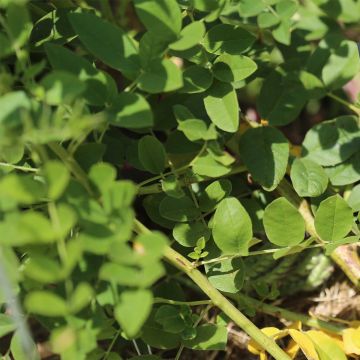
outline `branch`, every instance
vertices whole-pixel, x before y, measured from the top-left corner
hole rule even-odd
[[[259,329],[244,315],[224,296],[217,290],[199,270],[195,269],[189,261],[179,253],[170,247],[166,247],[164,254],[164,259],[190,277],[203,292],[207,295],[214,305],[218,307],[253,339],[269,352],[276,360],[290,360],[289,356],[277,345],[275,341],[267,336]],[[139,233],[147,233],[151,231],[137,220],[135,220],[135,231]]]

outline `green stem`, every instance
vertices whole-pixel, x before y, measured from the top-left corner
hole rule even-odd
[[[182,187],[187,186],[193,183],[197,183],[214,180],[226,176],[226,177],[237,174],[247,171],[246,167],[243,165],[238,165],[233,168],[230,172],[222,176],[215,178],[205,177],[201,177],[195,174],[194,174],[189,178],[183,178],[179,180],[179,185]],[[143,186],[151,182],[161,179],[161,176],[157,176],[146,180],[139,184],[140,188],[138,194],[141,195],[145,195],[150,194],[159,193],[163,191],[160,183],[153,184],[148,186]],[[174,171],[175,172],[180,175],[190,167],[190,164],[182,167],[175,170]],[[165,176],[173,173],[173,171],[170,171],[162,174]]]
[[[318,243],[323,244],[324,242],[317,233],[315,228],[314,219],[310,206],[305,199],[299,197],[295,192],[287,180],[283,179],[277,188],[277,192],[295,206],[304,219],[306,227],[306,231],[315,238]],[[331,255],[332,260],[339,266],[352,282],[355,286],[360,287],[360,260],[355,247],[353,246],[348,245],[344,246],[341,246],[334,250]]]
[[[230,295],[231,298],[235,299],[242,300],[247,303],[251,306],[256,308],[256,310],[266,314],[280,318],[283,318],[292,321],[301,321],[305,325],[311,327],[328,331],[336,334],[340,334],[344,328],[344,326],[327,322],[302,314],[294,312],[275,306],[264,303],[258,300],[243,294],[239,294],[235,295]]]
[[[87,174],[84,171],[69,153],[60,145],[56,143],[50,143],[49,146],[52,151],[61,159],[70,172],[72,172],[77,179],[85,188],[89,193],[90,195],[94,195],[94,193],[92,189],[88,180]]]
[[[229,260],[240,257],[255,256],[262,255],[266,255],[275,253],[280,250],[284,250],[286,249],[291,250],[291,249],[299,247],[299,245],[295,246],[289,246],[280,248],[268,249],[261,250],[249,252],[247,255],[233,255],[223,256],[216,258],[199,262],[198,265],[199,266],[211,263],[215,263],[224,261]],[[323,244],[314,244],[316,245],[311,245],[299,250],[299,252],[312,248],[323,247]]]
[[[29,167],[16,165],[2,162],[0,162],[0,167],[6,167],[14,169],[19,170],[26,172],[38,172],[39,170],[40,169]]]
[[[117,340],[121,333],[121,329],[119,329],[116,333],[111,342],[104,355],[102,359],[105,360],[108,358]]]
[[[345,106],[349,109],[354,112],[358,115],[360,115],[360,108],[353,104],[332,93],[328,93],[327,96],[340,103]]]
[[[217,290],[199,270],[195,269],[187,259],[170,247],[167,247],[164,252],[164,258],[171,264],[189,276],[204,293],[208,296],[212,303],[224,312],[228,316],[252,338],[258,343],[262,345],[276,360],[290,360],[289,356],[277,345],[275,341],[267,336],[259,329],[245,316],[224,296]],[[135,231],[139,233],[146,233],[150,232],[145,226],[135,219]]]
[[[115,20],[112,9],[111,8],[111,4],[110,6],[109,0],[103,0],[101,2],[100,0],[101,9],[102,13],[103,13],[105,18],[109,20],[111,22],[115,23]]]
[[[144,185],[146,185],[150,183],[161,179],[165,176],[170,175],[174,173],[176,173],[178,174],[183,172],[187,170],[190,166],[190,164],[188,164],[184,166],[178,168],[161,174],[145,180],[137,185],[142,189],[143,192],[144,188]],[[150,186],[152,186],[152,189],[154,189],[159,186],[159,184],[155,184]]]
[[[344,326],[317,319],[303,314],[292,311],[287,310],[283,308],[264,303],[252,297],[248,296],[244,294],[227,294],[228,297],[236,301],[242,300],[251,307],[256,309],[258,311],[278,318],[282,318],[291,321],[301,321],[304,325],[322,330],[325,330],[333,333],[340,334],[344,328]],[[199,290],[194,283],[187,279],[180,277],[176,277],[177,281],[194,290],[199,292]]]
[[[154,298],[153,304],[154,303],[161,303],[175,305],[185,305],[192,306],[207,305],[211,305],[213,301],[209,300],[190,301],[189,302],[183,301],[178,301],[169,299],[161,298]]]

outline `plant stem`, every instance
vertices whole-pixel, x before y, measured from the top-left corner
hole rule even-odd
[[[159,193],[163,191],[160,183],[153,184],[148,186],[143,186],[151,182],[161,179],[161,176],[157,176],[152,178],[151,178],[144,181],[139,184],[140,188],[138,194],[141,195],[145,195],[150,194]],[[189,178],[184,178],[179,180],[179,185],[182,187],[187,186],[193,183],[198,183],[213,180],[224,177],[222,176],[214,178],[206,177],[201,177],[195,174],[194,174]],[[229,176],[241,173],[247,170],[244,165],[237,165],[228,173],[223,176]],[[190,167],[190,165],[186,165],[175,170],[167,173],[163,173],[164,176],[169,175],[174,172],[180,175]]]
[[[255,308],[258,311],[279,318],[283,318],[290,321],[301,321],[304,325],[322,330],[325,330],[333,333],[340,334],[344,328],[344,326],[317,319],[303,314],[292,311],[287,310],[283,308],[264,303],[252,297],[248,296],[244,294],[230,294],[230,293],[226,295],[232,299],[236,301],[242,300],[249,305],[249,307]],[[177,281],[194,290],[200,292],[194,283],[187,279],[178,276]]]
[[[252,338],[258,343],[262,345],[276,360],[290,360],[289,356],[277,345],[275,341],[267,336],[259,329],[244,315],[224,296],[217,290],[199,270],[195,269],[187,259],[170,247],[167,247],[164,252],[164,258],[171,264],[189,276],[204,293],[208,296],[212,303],[224,312],[228,316]],[[139,233],[146,233],[151,232],[144,225],[137,220],[135,220],[135,231]]]
[[[187,301],[178,301],[169,299],[161,298],[154,298],[153,304],[154,303],[162,303],[174,305],[185,305],[192,306],[207,305],[211,305],[213,301],[209,300],[204,300],[185,302]]]
[[[229,296],[234,299],[243,300],[251,306],[255,307],[260,312],[280,318],[283,318],[292,321],[301,321],[305,325],[311,327],[325,330],[336,334],[340,334],[344,328],[342,325],[334,324],[324,321],[302,314],[294,312],[275,306],[264,303],[258,300],[243,294],[234,294]]]
[[[295,245],[297,246],[289,246],[280,248],[268,249],[261,250],[249,252],[247,255],[233,255],[223,256],[216,258],[199,262],[198,266],[207,264],[211,263],[215,263],[233,259],[235,258],[242,257],[252,256],[265,255],[276,253],[277,251],[282,250],[288,249],[288,250],[299,247],[299,245]],[[323,247],[323,244],[314,244],[316,245],[312,245],[305,247],[298,252],[312,248]]]
[[[0,167],[6,167],[14,169],[19,170],[26,172],[38,172],[39,170],[40,169],[29,167],[16,165],[2,162],[0,162]]]
[[[85,188],[89,193],[90,195],[94,195],[94,193],[92,189],[88,180],[87,174],[84,171],[69,153],[60,145],[56,143],[50,143],[49,146],[52,151],[61,159],[70,172],[72,172],[77,179]]]
[[[342,270],[348,277],[355,286],[360,287],[360,260],[357,254],[356,246],[350,245],[343,245],[345,246],[340,246],[332,252],[331,257],[333,260]],[[283,179],[277,188],[277,192],[295,206],[304,219],[306,227],[306,231],[315,238],[318,243],[323,244],[324,242],[317,233],[315,227],[313,214],[306,200],[299,197],[295,192],[287,180]]]
[[[360,115],[360,108],[353,104],[332,93],[328,93],[327,96],[340,103],[345,106],[349,109],[354,112],[358,115]]]
[[[102,360],[106,360],[109,356],[117,340],[120,335],[121,331],[121,329],[118,329],[116,333],[112,340],[103,357]]]
[[[23,352],[29,360],[39,360],[39,355],[33,342],[29,327],[28,326],[25,315],[23,314],[21,306],[17,295],[7,273],[5,265],[5,261],[2,246],[0,246],[0,284],[2,293],[11,318],[15,326],[19,336],[20,340],[20,347]]]

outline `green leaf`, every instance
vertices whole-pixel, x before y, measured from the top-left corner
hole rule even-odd
[[[282,19],[280,23],[272,32],[273,35],[275,39],[276,40],[280,43],[286,45],[290,45],[291,43],[291,23],[290,19]]]
[[[142,73],[138,79],[138,85],[140,89],[149,93],[154,93],[169,92],[181,88],[183,84],[182,74],[180,70],[170,59],[164,59],[160,60],[156,59],[149,63]]]
[[[306,135],[302,145],[302,153],[304,157],[324,166],[332,166],[344,161],[354,154],[359,149],[360,141],[360,135],[359,126],[357,123],[357,118],[354,116],[341,116],[331,120],[323,122],[311,128]]]
[[[307,93],[301,81],[300,81],[298,72],[285,72],[280,69],[275,69],[267,76],[261,88],[260,94],[257,100],[258,109],[261,117],[269,122],[270,125],[279,126],[285,125],[293,121],[300,113],[307,100]]]
[[[195,141],[204,139],[204,135],[206,138],[207,128],[206,123],[203,121],[199,119],[186,119],[188,120],[181,121],[178,126],[178,130],[182,131],[187,138],[191,141]]]
[[[177,199],[170,197],[166,197],[161,201],[160,206],[160,213],[164,218],[175,221],[184,222],[191,221],[195,219],[200,215],[200,210],[196,207],[194,203],[188,196],[184,196],[184,197]]]
[[[279,17],[274,14],[270,12],[265,12],[258,15],[257,20],[258,26],[261,28],[268,28],[278,24],[280,20]]]
[[[133,247],[135,252],[137,256],[138,262],[142,264],[146,263],[150,263],[161,259],[163,255],[166,246],[168,242],[165,236],[159,232],[154,231],[150,233],[140,235],[135,238],[133,242]]]
[[[31,204],[40,200],[45,195],[45,191],[44,186],[40,182],[35,180],[31,175],[22,175],[10,174],[0,180],[0,194],[4,199],[8,198],[17,202],[21,204]]]
[[[120,296],[119,301],[115,308],[115,317],[128,337],[132,338],[136,336],[147,319],[151,311],[153,300],[152,293],[148,290],[127,290],[122,292]]]
[[[131,181],[127,180],[123,180],[112,183],[107,192],[104,193],[103,200],[104,208],[110,213],[114,210],[118,209],[119,210],[128,208],[132,203],[137,192],[137,188]]]
[[[44,88],[45,94],[44,98],[46,102],[50,105],[59,105],[63,103],[70,103],[74,101],[77,97],[85,91],[86,87],[84,83],[74,75],[68,72],[60,70],[56,70],[50,73],[42,79],[41,84]]]
[[[195,173],[199,175],[211,177],[220,177],[230,172],[231,168],[222,164],[214,159],[214,158],[211,154],[207,153],[208,154],[204,154],[197,158],[192,168]]]
[[[225,326],[219,326],[212,324],[205,324],[196,328],[197,333],[195,338],[191,340],[184,340],[183,345],[187,348],[195,350],[225,350],[227,342],[227,330]]]
[[[165,178],[166,179],[161,180],[161,182],[162,190],[169,196],[176,198],[180,198],[184,196],[184,192],[179,181],[175,175],[170,175]]]
[[[164,38],[167,40],[172,41],[176,39],[180,32],[182,20],[181,17],[181,10],[176,0],[159,0],[155,1],[149,0],[134,0],[135,10],[141,21],[145,26],[148,31],[153,33],[158,37]]]
[[[141,38],[139,44],[139,54],[140,60],[142,67],[146,68],[152,60],[162,58],[168,46],[168,42],[164,39],[156,35],[156,33],[149,32],[145,32]]]
[[[46,53],[52,67],[57,70],[67,71],[77,76],[81,81],[85,82],[86,88],[83,95],[87,102],[92,105],[103,105],[112,95],[112,93],[116,91],[115,84],[112,78],[105,73],[97,69],[88,61],[84,58],[77,55],[73,52],[64,47],[55,44],[47,43],[45,46]]]
[[[122,72],[126,75],[129,74],[132,78],[139,70],[139,64],[137,54],[137,49],[134,41],[119,28],[95,15],[86,12],[80,13],[71,12],[68,16],[72,26],[87,50],[107,65]]]
[[[142,329],[142,333],[141,337],[144,342],[150,346],[160,349],[173,349],[179,347],[181,338],[179,334],[174,334],[164,331],[161,325],[155,321],[155,311],[150,316],[148,320],[145,324]]]
[[[45,164],[43,172],[44,172],[44,176],[46,180],[48,188],[47,190],[47,194],[50,199],[56,200],[62,195],[66,188],[68,184],[70,179],[70,175],[67,169],[63,163],[53,160],[55,161],[49,161]]]
[[[243,262],[241,258],[235,258],[222,261],[217,263],[209,264],[205,265],[206,274],[211,284],[216,288],[221,291],[231,293],[238,293],[241,289],[243,285],[245,276],[245,271]]]
[[[164,199],[166,195],[162,193],[158,193],[160,194],[155,194],[147,196],[144,200],[143,202],[143,206],[145,210],[147,215],[154,223],[159,225],[165,228],[166,229],[173,229],[175,222],[172,221],[165,218],[161,216],[159,208],[159,203]]]
[[[206,111],[212,122],[220,129],[232,133],[237,131],[239,124],[239,107],[236,93],[232,86],[228,84],[223,83],[219,83],[212,86],[208,92],[207,96],[204,99],[204,103]]]
[[[155,321],[161,325],[163,329],[167,332],[176,334],[182,332],[185,328],[186,325],[182,317],[178,307],[173,306],[169,305],[162,305],[156,310],[155,317]]]
[[[0,314],[0,338],[14,331],[15,331],[16,327],[16,323],[15,325],[13,318],[11,316],[3,314]]]
[[[173,108],[176,119],[178,122],[178,130],[182,131],[187,138],[191,141],[195,141],[205,139],[209,136],[207,126],[203,120],[197,119],[195,117],[185,106],[181,105],[175,105]]]
[[[249,215],[239,201],[233,197],[222,200],[218,205],[213,219],[212,232],[215,243],[225,254],[235,254],[246,255],[248,252],[249,243],[252,238],[252,224]]]
[[[24,45],[28,42],[30,33],[32,28],[31,18],[26,5],[22,4],[18,4],[15,2],[10,2],[7,9],[6,24],[6,31],[10,34],[10,38],[12,43],[12,47],[18,51]]]
[[[222,54],[215,60],[213,68],[214,75],[218,80],[228,82],[235,82],[243,80],[248,77],[256,71],[257,67],[256,63],[248,57],[240,55],[236,55]]]
[[[94,295],[94,291],[90,285],[87,283],[83,282],[78,285],[77,286],[73,292],[70,299],[70,311],[73,313],[77,313],[88,305],[92,299]]]
[[[220,0],[190,0],[191,5],[196,9],[203,12],[209,12],[216,11],[220,6],[220,9],[224,1]]]
[[[183,73],[184,86],[178,91],[181,93],[200,93],[206,91],[211,85],[213,81],[213,76],[210,70],[197,65],[193,65],[186,68]]]
[[[322,167],[316,163],[310,160],[305,158],[306,159],[296,159],[292,164],[290,176],[295,190],[299,196],[304,197],[314,197],[319,196],[324,193],[327,187],[328,183],[328,178],[326,173]]]
[[[111,106],[108,111],[109,115],[109,120],[110,124],[116,126],[129,129],[136,129],[150,127],[153,125],[153,115],[150,106],[146,100],[142,95],[136,93],[132,93],[122,92],[116,98]]]
[[[312,55],[308,60],[308,67],[309,71],[320,77],[328,90],[332,90],[340,88],[355,76],[360,70],[360,64],[358,48],[355,42],[345,39],[337,34],[333,35],[330,35],[321,41]]]
[[[250,17],[255,16],[262,12],[266,7],[267,6],[266,2],[265,2],[261,0],[240,0],[239,3],[239,15],[243,17]]]
[[[24,335],[19,331],[21,330],[17,330],[12,337],[11,342],[10,348],[11,354],[14,359],[15,360],[26,360],[30,359],[35,360],[40,360],[39,352],[37,347],[33,340],[34,339],[27,339],[28,343],[25,350],[24,347]]]
[[[39,213],[33,212],[28,212],[21,215],[17,214],[13,216],[9,216],[0,222],[0,232],[5,235],[0,240],[2,245],[21,246],[33,243],[41,244],[54,242],[55,238],[53,230],[52,232],[52,227],[50,223],[44,216]]]
[[[203,238],[205,241],[209,240],[211,233],[208,227],[200,221],[195,222],[185,223],[177,223],[173,230],[173,236],[176,241],[183,246],[188,247],[195,247],[198,241]]]
[[[351,184],[355,183],[360,180],[360,151],[353,155],[348,159],[344,162],[336,165],[332,167],[325,168],[325,171],[329,177],[331,184],[335,186],[342,186]]]
[[[348,203],[351,208],[355,211],[360,211],[360,184],[357,185],[352,188],[350,195],[347,200]]]
[[[195,21],[186,26],[180,33],[180,39],[176,41],[169,46],[170,49],[178,51],[182,51],[190,48],[196,45],[200,42],[203,37],[205,33],[205,27],[203,23],[199,21]]]
[[[317,232],[321,238],[325,241],[335,241],[340,239],[346,236],[349,232],[353,224],[353,212],[352,210],[343,198],[338,195],[334,195],[322,201],[315,215],[315,227]]]
[[[266,234],[270,242],[280,246],[293,246],[302,242],[305,234],[305,222],[298,210],[284,197],[280,197],[269,204],[265,209],[263,220]]]
[[[38,291],[33,291],[26,296],[25,301],[25,306],[27,310],[31,313],[43,316],[52,317],[57,317],[55,316],[63,317],[67,315],[69,311],[68,307],[64,299],[53,293],[46,291],[36,290]]]
[[[277,2],[275,6],[275,9],[278,15],[282,18],[291,18],[296,12],[298,8],[298,4],[296,0],[282,0],[278,2]]]
[[[139,269],[133,266],[122,265],[115,263],[106,263],[100,268],[99,277],[100,279],[119,284],[119,285],[135,287],[141,287],[143,288],[151,286],[155,282],[164,275],[164,269],[162,265],[158,262],[153,262],[149,263],[142,264],[141,269]]]
[[[114,182],[116,178],[116,168],[111,165],[107,163],[103,163],[99,162],[101,163],[97,163],[91,167],[89,173],[89,177],[92,182],[99,190],[102,194],[105,194],[110,188]]]
[[[13,52],[13,48],[12,48],[10,39],[4,34],[1,31],[0,33],[0,59],[4,58],[11,54]]]
[[[23,271],[26,277],[32,279],[41,283],[55,283],[63,279],[63,275],[61,267],[59,263],[51,258],[47,256],[37,255],[32,255],[25,264]]]
[[[0,125],[4,123],[6,120],[10,120],[14,123],[14,119],[18,124],[18,119],[21,111],[26,109],[30,109],[30,101],[24,91],[16,91],[14,92],[10,92],[1,96],[0,101],[1,112],[0,113]]]
[[[153,136],[147,135],[142,137],[138,143],[138,153],[139,159],[144,168],[148,171],[154,174],[162,173],[166,166],[166,153],[163,144]]]
[[[231,193],[232,185],[230,181],[226,179],[221,179],[213,182],[205,188],[203,192],[200,193],[199,199],[199,206],[201,211],[206,212],[213,210],[220,201]]]
[[[204,39],[203,44],[206,50],[211,53],[219,55],[225,53],[236,55],[244,51],[252,45],[255,41],[255,37],[250,33],[242,28],[233,26],[228,24],[220,24],[212,27],[206,34]]]
[[[259,182],[266,190],[271,191],[275,189],[285,174],[288,161],[289,151],[288,141],[280,131],[271,127],[261,127],[250,129],[244,133],[240,139],[239,146],[240,155],[255,181]]]

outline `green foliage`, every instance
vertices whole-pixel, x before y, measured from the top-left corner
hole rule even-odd
[[[303,240],[305,231],[305,222],[300,214],[289,202],[286,198],[282,197],[273,201],[266,207],[263,220],[266,233],[269,239],[269,241],[279,246],[291,246],[299,244]]]
[[[359,0],[314,1],[280,0],[196,0],[62,1],[0,0],[0,344],[3,358],[38,360],[37,344],[45,340],[54,358],[99,360],[180,358],[184,350],[194,359],[194,351],[222,351],[226,349],[229,322],[239,325],[256,337],[260,332],[229,302],[243,293],[266,300],[320,287],[329,275],[333,258],[355,284],[358,280],[338,250],[339,246],[359,243],[360,179],[360,151],[359,104],[349,102],[342,87],[360,72],[358,45],[346,36],[353,33],[360,20]],[[314,343],[320,360],[331,357],[331,343]],[[269,338],[265,346],[276,360],[285,360],[284,353]],[[245,307],[248,314],[254,314],[257,301]],[[194,282],[190,284],[184,277],[188,274]],[[216,305],[222,313],[211,310]]]

